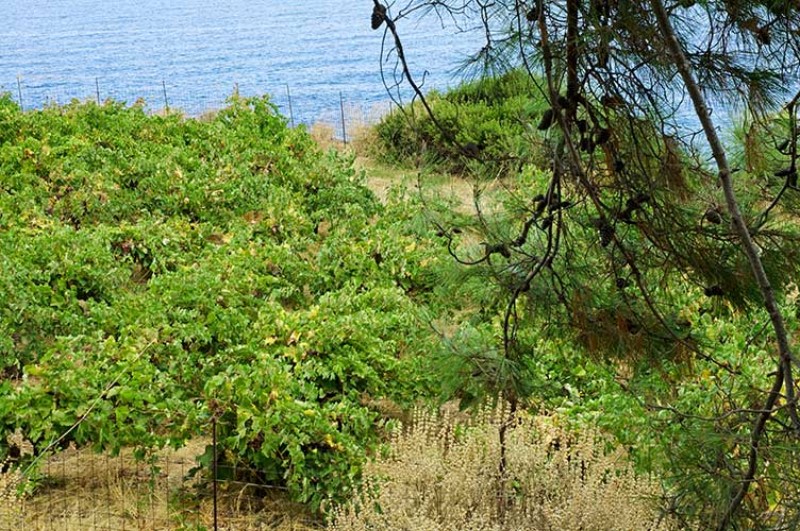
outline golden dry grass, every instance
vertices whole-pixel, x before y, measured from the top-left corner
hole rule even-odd
[[[151,465],[135,460],[131,451],[124,451],[116,458],[86,450],[68,449],[50,458],[41,468],[42,475],[32,496],[19,497],[15,494],[22,477],[11,473],[0,475],[0,530],[49,530],[80,531],[100,529],[163,530],[213,528],[213,499],[209,486],[187,478],[187,474],[205,448],[207,441],[194,441],[178,451],[164,451],[157,455]],[[322,527],[302,505],[289,502],[283,491],[233,482],[218,482],[218,529],[243,530],[310,531]]]
[[[511,417],[506,407],[483,411],[476,423],[468,424],[450,417],[437,418],[429,414],[417,414],[410,430],[395,433],[389,453],[369,466],[365,472],[365,487],[358,498],[336,510],[328,531],[525,531],[554,530],[637,531],[674,529],[672,522],[660,516],[655,499],[657,484],[633,474],[623,450],[606,448],[606,441],[595,431],[573,434],[561,429],[550,418],[518,414]],[[500,473],[501,446],[498,435],[503,424],[509,427],[505,473]]]
[[[319,117],[309,129],[309,133],[323,149],[333,148],[340,149],[347,148],[362,153],[373,141],[374,137],[372,133],[373,127],[390,109],[387,105],[375,105],[367,109],[354,105],[346,104],[344,108],[344,131],[342,127],[342,116],[340,110],[332,111]]]

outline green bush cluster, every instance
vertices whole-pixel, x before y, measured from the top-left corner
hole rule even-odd
[[[491,174],[513,172],[524,163],[536,158],[538,141],[529,133],[531,127],[548,107],[547,100],[529,76],[523,70],[512,70],[502,76],[482,79],[460,85],[444,93],[434,91],[427,96],[437,122],[433,122],[421,104],[410,105],[385,117],[377,126],[377,155],[389,162],[405,164],[423,163],[432,165],[436,170],[460,173],[475,167],[474,160],[464,154],[462,147],[473,153],[481,162],[477,165],[483,172]]]
[[[763,403],[764,389],[775,375],[775,340],[766,332],[770,315],[747,298],[714,296],[702,281],[706,271],[650,266],[647,254],[639,264],[638,274],[649,291],[640,290],[635,283],[615,283],[615,256],[604,249],[592,220],[597,214],[590,205],[569,208],[562,214],[569,224],[562,234],[564,251],[550,266],[554,279],[541,274],[513,307],[519,327],[510,359],[501,352],[503,315],[508,303],[501,290],[515,287],[531,263],[524,260],[546,246],[547,233],[532,231],[520,257],[497,254],[475,266],[454,268],[436,287],[464,305],[458,329],[447,337],[450,348],[437,367],[444,395],[471,406],[500,392],[527,397],[529,403],[579,431],[595,425],[614,436],[616,444],[630,452],[639,472],[658,475],[663,481],[663,495],[684,528],[707,528],[720,518],[738,484],[737,471],[747,468],[752,422],[746,408]],[[759,445],[764,471],[758,482],[757,495],[747,501],[741,520],[747,528],[778,521],[784,514],[773,508],[798,495],[798,447],[774,434]],[[546,189],[549,174],[528,168],[514,179],[514,188],[492,196],[502,207],[486,201],[481,233],[488,241],[512,241],[530,208],[530,199]],[[800,329],[798,296],[794,266],[788,263],[794,239],[787,237],[784,246],[760,238],[764,259],[782,275],[773,277],[788,331],[794,338]],[[487,247],[466,230],[454,236],[452,247],[463,261],[479,261]],[[638,253],[648,244],[621,223],[618,237]],[[739,257],[728,249],[729,263],[721,252],[711,255],[720,276]],[[702,223],[704,212],[687,201],[680,204],[689,222]],[[659,333],[645,297],[656,303],[667,332]],[[776,411],[775,431],[780,433],[790,421],[785,411]],[[742,273],[729,281],[744,292],[750,279]],[[783,213],[777,222],[791,228],[789,215]],[[751,184],[742,177],[742,188]]]
[[[179,446],[189,437],[211,435],[210,418],[217,418],[223,459],[256,469],[259,481],[287,486],[294,497],[317,506],[330,495],[343,495],[357,476],[369,447],[377,442],[381,419],[369,403],[384,397],[406,405],[427,388],[419,354],[430,349],[430,335],[419,323],[432,282],[423,264],[435,253],[426,236],[381,215],[383,207],[363,185],[350,160],[321,152],[302,128],[290,129],[266,98],[234,99],[209,120],[186,119],[176,113],[158,117],[119,103],[80,103],[23,113],[7,96],[0,99],[0,381],[0,434],[21,429],[40,453],[50,445],[87,444],[114,451],[131,444],[143,453],[166,445]],[[0,460],[15,453],[0,436]]]

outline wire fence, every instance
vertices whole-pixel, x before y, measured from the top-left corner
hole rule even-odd
[[[153,80],[135,85],[96,78],[84,80],[80,83],[59,83],[30,76],[18,76],[13,80],[1,80],[0,91],[10,94],[23,110],[31,110],[53,105],[64,105],[74,101],[94,101],[100,104],[109,100],[143,105],[146,111],[152,113],[161,113],[165,111],[180,112],[190,117],[201,117],[225,107],[231,95],[252,96],[261,94],[251,86],[244,87],[236,83],[217,82],[207,86],[193,87],[164,80]],[[335,138],[346,143],[354,126],[375,123],[392,108],[389,99],[362,99],[359,94],[347,94],[333,87],[322,90],[311,87],[292,87],[287,84],[272,87],[268,92],[271,100],[292,125],[324,123],[332,125]]]
[[[0,475],[0,531],[169,530],[243,530],[278,529],[309,530],[322,528],[321,523],[312,517],[302,505],[290,502],[283,487],[258,483],[259,471],[239,466],[234,467],[213,461],[210,466],[199,467],[197,458],[203,454],[218,457],[215,439],[211,433],[209,439],[195,440],[178,450],[163,451],[138,460],[131,449],[114,456],[85,449],[68,448],[53,454],[32,477],[12,479],[10,471]],[[20,485],[33,489],[25,496],[17,495]]]

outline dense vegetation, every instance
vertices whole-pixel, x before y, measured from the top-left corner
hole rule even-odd
[[[464,236],[460,231],[444,230],[453,259],[464,265],[453,273],[451,290],[476,300],[481,310],[461,324],[458,351],[442,370],[450,390],[467,404],[494,392],[538,404],[580,426],[596,422],[613,433],[644,470],[663,471],[666,495],[684,527],[709,526],[723,511],[738,485],[737,466],[746,462],[750,423],[746,404],[757,401],[774,370],[773,341],[763,332],[770,316],[756,305],[760,296],[743,254],[737,251],[721,193],[700,161],[651,124],[619,113],[604,118],[613,134],[603,145],[580,151],[598,195],[596,204],[577,182],[564,178],[553,188],[553,172],[542,165],[542,151],[521,159],[522,169],[501,193],[490,194]],[[743,169],[735,182],[747,224],[760,227],[755,237],[770,280],[781,289],[780,306],[792,335],[798,331],[798,237],[796,191],[772,176],[788,164],[775,139],[789,134],[791,117],[785,112],[759,123],[745,122],[731,141],[735,164]],[[797,448],[788,443],[761,444],[766,470],[758,484],[758,497],[745,500],[749,525],[779,526],[797,516],[791,508],[797,496]],[[406,114],[397,113],[377,126],[378,139],[408,139],[409,146],[381,146],[390,153],[413,152],[417,133],[426,125],[437,131],[430,119],[413,118],[410,108]],[[527,144],[543,151],[560,137],[537,124],[546,110],[516,127],[507,129],[507,144]],[[428,100],[434,115],[467,92],[476,93],[480,82]],[[494,176],[495,164],[491,161],[472,161],[471,171],[480,176]],[[519,98],[513,91],[486,105],[502,109]],[[438,168],[460,164],[462,154],[454,151],[449,162],[435,161]],[[464,131],[481,128],[467,122],[481,113],[462,113]],[[451,221],[433,216],[439,227],[448,228]],[[487,83],[491,88],[517,74]],[[476,233],[483,246],[472,246]]]
[[[746,459],[752,403],[775,368],[772,339],[763,332],[768,317],[729,229],[718,191],[707,183],[708,171],[646,121],[622,115],[605,117],[625,122],[607,143],[580,155],[598,174],[599,207],[566,178],[555,190],[548,160],[553,134],[535,127],[548,107],[519,71],[497,79],[473,83],[431,99],[434,112],[452,113],[461,146],[474,142],[484,155],[472,161],[416,108],[392,114],[375,130],[389,159],[434,161],[439,169],[468,170],[481,176],[513,175],[507,186],[477,197],[482,210],[473,219],[439,201],[393,192],[384,206],[364,186],[365,174],[354,171],[350,157],[320,151],[302,128],[290,129],[266,99],[238,99],[208,120],[148,115],[136,105],[83,103],[23,113],[7,96],[0,104],[0,462],[17,462],[34,473],[36,455],[74,443],[114,451],[132,445],[142,454],[210,433],[211,419],[217,421],[223,459],[250,470],[255,482],[286,485],[293,497],[318,509],[329,497],[340,498],[358,481],[364,462],[377,449],[391,415],[416,403],[457,399],[465,408],[502,396],[515,408],[544,412],[558,433],[599,427],[662,498],[672,520],[690,528],[715,520],[736,487],[737,469]],[[766,199],[782,185],[763,178],[784,166],[786,155],[770,139],[783,133],[792,117],[781,113],[771,121],[745,127],[739,153],[745,216],[752,222],[763,219],[758,242],[791,334],[798,332],[796,197],[792,191],[762,219]],[[761,445],[765,470],[745,505],[742,522],[774,527],[797,521],[798,447],[777,439]],[[514,483],[501,445],[480,471],[495,479],[502,496],[525,497],[522,479]],[[572,455],[556,441],[537,446],[545,467]],[[496,445],[511,424],[497,418],[480,432]],[[631,144],[646,145],[650,154],[619,168],[616,157],[633,153]],[[18,431],[35,447],[34,456],[24,456],[6,435]],[[560,259],[539,260],[555,245]]]
[[[406,60],[404,36],[413,13],[423,13],[462,29],[476,27],[482,42],[465,66],[483,74],[521,68],[531,83],[530,97],[548,102],[539,116],[527,122],[527,145],[539,147],[540,158],[521,168],[516,205],[478,208],[476,225],[486,245],[471,251],[458,233],[447,233],[452,256],[489,280],[505,302],[497,333],[500,348],[490,382],[513,406],[541,398],[526,371],[533,352],[541,351],[541,336],[558,336],[596,356],[617,358],[624,369],[617,382],[642,406],[641,417],[663,421],[660,431],[639,431],[664,451],[654,462],[667,469],[669,507],[685,527],[794,529],[800,524],[797,440],[800,433],[796,355],[797,287],[800,241],[797,176],[800,163],[800,95],[798,91],[800,8],[797,3],[756,0],[609,2],[601,0],[567,0],[560,2],[459,2],[447,0],[412,0],[402,10],[384,9],[376,0],[372,26],[384,28],[384,61],[413,91],[417,106],[460,157],[473,161],[464,166],[484,177],[494,177],[496,163],[477,143],[465,144],[449,124],[450,104],[423,94],[424,75],[417,76]],[[726,145],[721,139],[720,114],[740,112],[742,136]]]
[[[134,105],[79,103],[24,113],[7,97],[0,99],[0,390],[0,460],[17,458],[20,450],[8,444],[5,435],[19,429],[39,453],[74,442],[114,451],[128,444],[146,452],[166,445],[179,446],[189,437],[211,436],[211,419],[216,417],[225,459],[256,470],[253,481],[288,486],[293,496],[317,506],[326,496],[345,493],[379,434],[381,419],[373,405],[386,397],[406,406],[428,389],[421,354],[431,351],[431,334],[424,325],[425,293],[432,289],[426,263],[434,263],[429,229],[414,230],[413,212],[380,205],[346,158],[320,152],[302,128],[290,129],[266,99],[237,99],[209,120],[186,119],[176,114],[153,117]]]
[[[479,174],[488,176],[514,174],[522,164],[533,159],[542,160],[541,143],[531,132],[531,122],[538,119],[548,106],[544,97],[530,97],[535,91],[534,84],[523,70],[513,70],[495,78],[488,78],[464,83],[444,93],[434,91],[428,95],[429,104],[435,111],[435,123],[420,104],[405,107],[384,118],[377,128],[377,143],[372,155],[389,163],[410,166],[422,163],[433,169],[458,173],[467,173],[476,166],[476,159],[481,162]],[[466,148],[466,154],[459,147]]]

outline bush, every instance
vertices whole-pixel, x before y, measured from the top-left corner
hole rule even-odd
[[[409,403],[425,392],[421,353],[429,351],[431,334],[418,325],[425,308],[413,294],[428,289],[423,259],[435,251],[428,241],[381,217],[383,208],[345,157],[319,151],[303,128],[290,129],[266,98],[233,98],[229,106],[203,122],[176,115],[150,116],[136,105],[80,103],[26,112],[0,96],[0,124],[6,135],[0,145],[0,461],[11,457],[13,466],[25,466],[54,445],[89,445],[112,452],[134,445],[140,456],[166,445],[179,446],[189,438],[210,435],[210,418],[217,418],[221,452],[230,463],[257,470],[258,481],[286,487],[296,499],[315,505],[334,493],[345,493],[358,476],[361,464],[380,436],[379,415],[368,405],[373,398]],[[35,456],[21,457],[4,435],[20,430],[32,444]]]
[[[460,173],[474,167],[490,176],[515,171],[524,163],[533,160],[540,144],[528,133],[531,122],[535,123],[549,105],[525,72],[521,70],[515,70],[497,78],[487,78],[461,85],[445,93],[433,92],[427,97],[438,122],[447,134],[442,132],[419,104],[412,105],[385,117],[377,126],[376,155],[390,163],[413,164],[419,162],[430,164],[437,170]],[[463,155],[453,140],[478,152],[482,163],[477,166]]]

